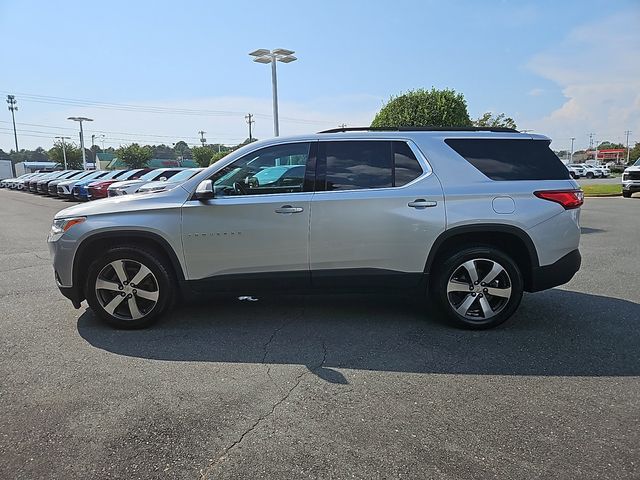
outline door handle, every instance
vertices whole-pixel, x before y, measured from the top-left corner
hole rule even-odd
[[[282,207],[275,209],[275,212],[279,214],[288,214],[299,213],[303,212],[304,209],[301,207],[294,207],[290,205],[283,205]]]
[[[413,208],[420,209],[431,207],[433,207],[437,205],[437,201],[428,201],[424,199],[415,199],[417,200],[408,203],[408,206]]]

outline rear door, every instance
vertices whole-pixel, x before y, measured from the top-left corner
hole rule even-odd
[[[374,140],[344,140],[340,141],[321,141],[319,145],[317,190],[311,203],[310,264],[313,285],[322,287],[343,285],[350,286],[380,284],[390,286],[415,285],[420,281],[430,247],[445,227],[445,212],[441,185],[417,147],[410,141]]]

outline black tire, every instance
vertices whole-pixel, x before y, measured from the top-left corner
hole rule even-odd
[[[134,329],[145,328],[153,324],[168,310],[174,305],[175,280],[164,257],[150,249],[134,246],[117,246],[111,248],[90,264],[85,283],[85,296],[90,307],[96,315],[115,328],[126,329]],[[97,290],[96,285],[99,274],[103,280],[110,275],[109,284],[119,284],[121,288],[119,292],[114,289]],[[139,265],[144,265],[149,271],[139,285],[132,284],[123,287],[122,283],[127,283],[134,279]],[[121,260],[128,282],[119,282],[119,276],[111,264]],[[105,310],[104,303],[108,306],[109,300],[114,300],[118,295],[125,296],[112,314]],[[135,287],[148,294],[158,295],[156,300],[141,298]],[[141,318],[136,318],[130,306],[129,297],[133,297],[137,314],[143,314]],[[146,282],[141,288],[142,282]]]
[[[519,268],[513,259],[498,249],[488,246],[470,246],[448,256],[440,265],[436,266],[435,274],[431,286],[431,296],[439,310],[447,320],[455,326],[471,329],[486,329],[495,327],[501,324],[511,317],[520,304],[523,294],[523,284],[522,275]],[[470,277],[461,281],[453,275],[469,273],[463,264],[471,260],[478,275],[478,283],[473,287],[474,291],[453,291],[449,293],[447,289],[450,279],[458,285],[466,284],[472,284]],[[499,265],[504,270],[488,285],[481,285],[481,280],[486,277],[494,263]],[[487,293],[491,289],[497,292],[506,292],[510,286],[510,295],[508,299],[498,295],[494,296]],[[493,316],[485,318],[484,314],[480,315],[485,310],[483,305],[489,304]],[[466,310],[469,315],[462,315],[453,307],[459,298],[458,307]],[[462,305],[466,301],[472,301],[469,307],[465,309]],[[481,297],[485,299],[481,305]]]
[[[588,172],[586,175],[586,178],[591,179],[595,178],[594,177],[594,174],[592,172]]]
[[[631,191],[627,191],[623,189],[622,192],[622,196],[625,198],[630,198],[632,194],[632,192]]]

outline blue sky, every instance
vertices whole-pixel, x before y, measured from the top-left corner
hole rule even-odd
[[[0,0],[1,53],[4,64],[0,94],[15,93],[19,103],[18,119],[21,147],[50,146],[54,135],[75,135],[74,125],[64,119],[71,114],[94,117],[88,133],[104,133],[107,146],[130,142],[169,143],[183,137],[193,144],[201,128],[210,142],[234,143],[247,137],[243,114],[256,113],[255,135],[262,139],[272,135],[270,67],[253,63],[247,53],[257,48],[288,48],[296,51],[299,61],[279,67],[281,134],[296,134],[339,125],[366,125],[388,97],[411,88],[449,87],[465,94],[472,117],[488,110],[514,116],[520,128],[534,129],[554,138],[554,147],[561,148],[575,135],[577,147],[585,146],[592,131],[601,139],[622,140],[624,130],[633,130],[632,139],[640,138],[640,1],[451,1],[371,1],[273,2],[121,1],[100,2]],[[9,111],[0,116],[0,149],[12,149]],[[148,107],[144,110],[96,108],[95,101]],[[190,110],[190,114],[149,113],[148,106]],[[69,99],[89,100],[87,104],[72,106]]]

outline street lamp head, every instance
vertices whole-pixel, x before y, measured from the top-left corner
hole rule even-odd
[[[294,54],[295,52],[291,50],[279,48],[278,49],[274,49],[271,53],[275,54],[276,55],[281,55],[286,56]]]
[[[286,55],[288,56],[278,57],[277,60],[283,63],[290,63],[297,60],[297,57],[296,57],[292,55]]]
[[[258,57],[261,56],[268,55],[272,52],[270,50],[266,49],[258,49],[254,51],[249,53],[249,55]]]
[[[92,121],[94,120],[86,117],[68,117],[68,120],[76,121],[80,122],[85,121]]]
[[[254,58],[254,62],[263,63],[263,64],[267,64],[272,62],[272,58],[269,56],[262,56]]]

